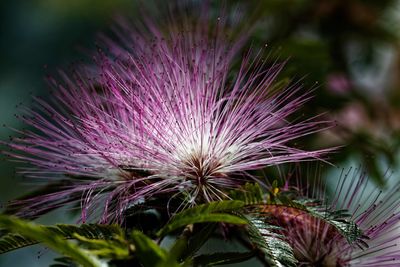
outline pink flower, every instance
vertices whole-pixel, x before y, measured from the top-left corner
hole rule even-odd
[[[14,151],[9,153],[13,158],[32,164],[21,171],[27,176],[44,178],[51,181],[68,177],[71,184],[58,192],[27,201],[27,209],[36,211],[63,204],[69,201],[82,200],[83,220],[91,214],[102,211],[102,221],[116,220],[129,206],[160,194],[176,195],[182,197],[186,205],[227,198],[226,190],[242,184],[250,178],[247,171],[288,162],[319,159],[321,154],[329,150],[307,151],[287,145],[290,141],[329,127],[329,123],[312,119],[291,122],[287,119],[310,98],[309,93],[302,93],[298,85],[292,85],[279,92],[273,84],[284,64],[276,64],[267,67],[260,55],[250,61],[250,53],[243,58],[239,71],[233,71],[233,64],[245,37],[230,42],[224,33],[228,26],[223,19],[219,19],[217,25],[212,27],[203,14],[194,24],[184,19],[182,23],[174,21],[167,26],[164,32],[152,22],[145,24],[148,30],[141,33],[127,29],[117,31],[120,41],[104,38],[108,52],[100,52],[96,60],[98,72],[88,68],[80,68],[71,75],[63,74],[61,83],[51,80],[56,89],[51,102],[35,98],[39,108],[30,110],[22,120],[36,130],[21,132],[23,138],[15,138],[8,144]]]
[[[352,84],[348,77],[344,74],[340,73],[333,73],[327,76],[327,89],[333,93],[336,94],[341,95],[346,94],[351,90]]]
[[[383,191],[368,182],[367,176],[359,170],[350,170],[344,174],[333,188],[334,192],[333,199],[324,203],[325,209],[319,209],[320,214],[326,214],[325,219],[318,218],[303,210],[289,207],[278,206],[274,209],[266,208],[265,212],[273,213],[279,225],[286,229],[285,236],[292,247],[300,266],[335,266],[339,267],[350,266],[364,267],[381,266],[400,266],[400,250],[398,246],[400,238],[399,224],[400,218],[400,200],[398,196],[400,189],[400,182],[395,184],[387,190]],[[329,196],[319,193],[308,193],[315,190],[308,188],[303,188],[306,193],[303,197],[319,198],[324,202]],[[350,235],[346,238],[338,229],[351,233],[355,232],[349,228],[354,227],[351,221],[362,231],[362,235],[357,238]],[[343,216],[336,219],[336,226],[328,222],[328,214],[339,214],[339,211],[348,213],[349,217]]]

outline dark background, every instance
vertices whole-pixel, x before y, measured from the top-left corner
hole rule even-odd
[[[288,0],[240,1],[236,0],[226,2],[242,11],[246,19],[257,21],[257,26],[249,41],[255,46],[266,45],[283,59],[291,58],[282,76],[302,78],[306,88],[317,85],[314,98],[301,112],[307,117],[326,112],[326,117],[337,121],[338,126],[327,132],[302,140],[302,147],[308,148],[334,146],[345,146],[329,158],[338,168],[353,165],[365,167],[376,186],[384,187],[384,172],[388,169],[393,170],[396,180],[399,172],[400,118],[400,69],[399,44],[400,6],[398,1],[380,0]],[[137,1],[129,0],[102,1],[98,0],[45,0],[29,1],[19,0],[0,2],[0,123],[6,126],[0,128],[0,140],[7,140],[9,135],[16,135],[10,128],[22,129],[23,125],[13,116],[20,112],[16,105],[31,106],[30,94],[47,96],[47,86],[43,77],[48,73],[53,73],[59,68],[68,69],[70,63],[88,57],[81,51],[95,49],[96,34],[108,30],[116,15],[125,15],[132,18],[152,15],[138,12]],[[15,173],[16,163],[0,160],[0,203],[5,204],[9,200],[36,186]],[[34,247],[0,256],[0,266],[45,266],[53,254],[39,247]],[[45,223],[73,222],[73,218],[62,210],[40,219]],[[326,176],[333,176],[330,171]]]

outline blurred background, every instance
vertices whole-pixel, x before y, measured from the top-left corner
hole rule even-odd
[[[314,97],[302,111],[302,116],[307,117],[327,112],[324,116],[337,122],[337,126],[327,132],[298,141],[303,148],[343,146],[338,152],[330,156],[329,160],[339,168],[355,164],[365,167],[376,186],[384,187],[384,174],[388,168],[393,170],[395,178],[400,177],[399,153],[400,140],[400,0],[266,0],[260,1],[234,0],[228,1],[228,6],[240,10],[244,18],[258,22],[248,44],[259,47],[266,45],[282,59],[291,58],[281,76],[301,79],[306,88],[315,87]],[[33,1],[15,0],[0,2],[0,124],[5,124],[0,129],[0,140],[7,140],[10,135],[16,135],[10,128],[20,129],[24,127],[15,117],[19,105],[30,106],[31,102],[30,94],[46,96],[48,92],[44,77],[48,73],[54,73],[59,68],[68,69],[71,63],[89,57],[82,51],[95,49],[96,34],[108,30],[116,15],[137,16],[152,16],[138,12],[137,1],[131,0],[102,1],[98,0],[39,0]],[[15,174],[15,163],[7,161],[0,161],[0,206],[30,190],[35,185]],[[0,256],[0,266],[47,266],[53,254],[40,247],[34,247]],[[41,218],[41,223],[74,222],[63,210]]]

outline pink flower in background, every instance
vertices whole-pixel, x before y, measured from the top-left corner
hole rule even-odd
[[[390,266],[394,267],[400,265],[399,243],[400,200],[397,195],[400,190],[400,183],[396,181],[389,189],[383,191],[368,182],[368,176],[360,170],[350,170],[341,176],[335,187],[331,188],[334,197],[328,202],[329,195],[324,192],[319,192],[314,188],[302,187],[305,192],[303,197],[321,199],[324,205],[322,209],[318,209],[321,214],[325,214],[325,211],[329,211],[323,219],[312,216],[308,213],[296,208],[284,207],[273,210],[271,208],[264,210],[276,216],[279,225],[285,229],[284,234],[294,251],[295,257],[299,262],[299,266],[335,266],[339,267],[350,266],[364,267],[383,266]],[[340,231],[351,233],[355,231],[354,222],[362,233],[359,240],[349,233],[346,237]],[[335,225],[327,223],[333,213],[337,216],[342,213],[347,213],[347,215],[337,218]],[[316,203],[308,203],[309,206],[316,205]]]
[[[336,94],[345,94],[349,92],[351,90],[352,84],[350,80],[345,74],[339,73],[333,73],[327,76],[327,88],[332,92]]]
[[[288,117],[301,107],[310,97],[309,93],[302,93],[297,84],[278,91],[273,83],[284,64],[266,65],[260,55],[251,60],[250,52],[243,60],[238,71],[233,70],[234,60],[243,44],[243,37],[233,42],[228,40],[224,32],[228,26],[221,18],[215,27],[211,27],[204,16],[194,24],[186,20],[169,24],[164,32],[151,22],[146,23],[147,31],[129,31],[129,25],[125,23],[124,30],[118,31],[119,41],[104,38],[107,49],[96,58],[97,68],[89,67],[77,69],[72,75],[62,74],[62,83],[51,80],[56,90],[50,102],[35,97],[38,107],[28,110],[22,120],[34,130],[21,132],[22,137],[13,139],[9,144],[13,151],[7,153],[15,159],[30,164],[21,170],[24,175],[49,181],[68,179],[68,184],[56,192],[25,201],[26,207],[23,212],[29,213],[59,206],[69,202],[82,200],[82,219],[101,213],[103,223],[119,219],[127,207],[161,194],[183,196],[183,206],[227,198],[225,191],[242,184],[252,177],[245,172],[283,163],[317,159],[328,150],[307,151],[288,145],[291,140],[319,131],[331,125],[324,121],[318,121],[314,118],[291,122]]]

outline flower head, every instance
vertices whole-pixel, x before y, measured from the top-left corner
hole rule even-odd
[[[334,267],[355,266],[359,267],[366,266],[400,266],[400,250],[398,246],[400,238],[399,226],[400,216],[400,201],[398,197],[400,190],[400,182],[384,192],[376,188],[369,183],[366,174],[358,170],[350,170],[342,176],[336,186],[335,192],[332,200],[325,203],[325,208],[318,207],[314,208],[318,215],[295,208],[279,206],[274,208],[268,207],[263,211],[273,215],[276,223],[285,228],[285,236],[292,247],[300,266],[311,266]],[[300,197],[306,198],[310,197],[324,199],[324,194],[316,193],[308,188],[307,193]],[[312,206],[316,202],[309,202],[308,205],[312,211]]]
[[[298,85],[288,86],[279,92],[274,82],[283,64],[267,66],[260,55],[251,60],[251,52],[244,57],[238,71],[234,71],[233,66],[244,37],[229,40],[226,34],[228,26],[225,20],[218,18],[216,25],[206,22],[208,16],[202,15],[195,23],[187,19],[173,21],[163,30],[153,22],[145,23],[147,31],[132,31],[127,23],[117,33],[118,41],[103,37],[106,49],[96,57],[96,68],[88,67],[81,68],[70,75],[62,74],[62,83],[51,80],[56,89],[51,103],[35,97],[38,107],[27,111],[28,116],[21,119],[36,130],[22,132],[23,137],[14,139],[8,144],[14,151],[9,155],[24,162],[32,163],[30,167],[23,169],[22,173],[32,177],[44,177],[49,180],[67,177],[70,184],[57,192],[43,196],[30,203],[29,207],[39,209],[49,205],[55,206],[82,199],[83,219],[98,209],[103,210],[103,221],[110,221],[119,216],[128,206],[159,194],[176,194],[185,198],[184,203],[190,204],[227,198],[226,189],[233,188],[249,179],[247,171],[288,162],[317,159],[327,150],[305,151],[288,145],[289,141],[327,128],[329,123],[317,121],[313,118],[305,121],[289,122],[288,118],[311,97],[308,93],[302,94]]]

